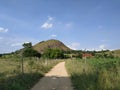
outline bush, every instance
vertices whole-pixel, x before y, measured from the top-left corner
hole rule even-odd
[[[23,56],[26,57],[41,57],[41,54],[39,53],[35,50],[31,48],[26,48],[23,53]]]
[[[64,58],[64,55],[62,51],[58,49],[47,49],[44,54],[43,53],[44,58],[56,59],[60,59]]]
[[[2,54],[0,54],[0,57],[2,57]]]

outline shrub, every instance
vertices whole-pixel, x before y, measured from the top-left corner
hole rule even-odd
[[[47,49],[44,54],[43,53],[44,58],[56,59],[60,59],[64,58],[64,55],[62,51],[58,49]]]
[[[39,53],[35,50],[31,48],[26,48],[23,53],[23,56],[26,57],[41,57],[41,54]]]

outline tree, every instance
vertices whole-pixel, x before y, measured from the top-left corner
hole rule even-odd
[[[23,46],[25,48],[32,48],[32,43],[30,42],[26,42],[28,43],[24,43]]]
[[[41,57],[41,54],[37,52],[37,51],[32,48],[32,43],[30,41],[29,43],[25,43],[23,44],[24,48],[23,56],[26,57]]]
[[[80,53],[77,53],[76,58],[81,58],[82,60],[82,53],[78,52]]]
[[[2,57],[2,54],[0,54],[0,57]]]
[[[24,50],[23,55],[25,57],[41,57],[41,54],[37,52],[37,51],[32,48],[28,48]]]
[[[58,49],[48,49],[44,52],[43,56],[46,58],[55,59],[60,59],[64,58],[64,55],[62,51]]]
[[[24,67],[23,62],[23,57],[31,57],[29,58],[34,57],[41,57],[41,54],[37,52],[37,51],[32,48],[32,43],[30,42],[28,43],[24,43],[23,46],[24,47],[21,60],[22,73],[24,73],[24,69],[23,65]],[[31,68],[32,66],[32,64],[34,63],[30,62]]]

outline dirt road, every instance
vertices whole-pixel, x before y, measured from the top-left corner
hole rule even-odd
[[[41,79],[40,80],[31,90],[73,90],[73,87],[71,85],[71,81],[66,71],[65,66],[65,62],[61,62],[55,66],[52,70],[45,75],[46,76]]]

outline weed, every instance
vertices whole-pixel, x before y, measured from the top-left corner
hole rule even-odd
[[[120,90],[120,85],[119,87],[120,79],[120,60],[118,59],[96,59],[92,58],[94,59],[87,59],[86,62],[86,64],[82,59],[78,60],[70,60],[66,61],[66,67],[68,72],[71,77],[72,83],[73,81],[73,85],[75,89],[76,90]]]

